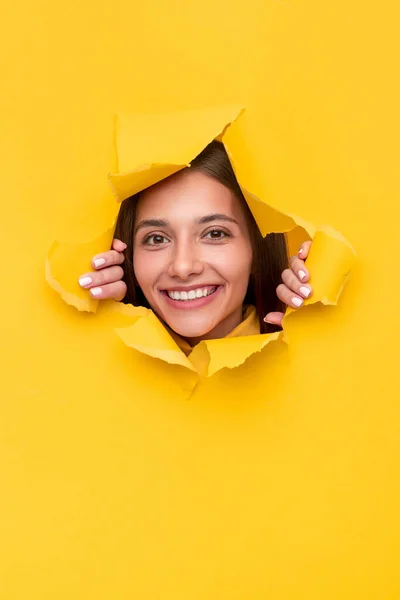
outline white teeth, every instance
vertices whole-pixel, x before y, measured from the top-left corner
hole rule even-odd
[[[189,292],[183,291],[168,291],[167,293],[170,298],[175,300],[186,301],[208,296],[216,291],[217,287],[210,288],[199,288],[195,290],[190,290]]]

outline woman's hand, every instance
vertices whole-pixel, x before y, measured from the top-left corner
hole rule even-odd
[[[104,253],[96,255],[92,260],[92,264],[94,271],[83,274],[79,279],[79,283],[82,288],[89,290],[93,298],[98,299],[113,299],[120,302],[125,296],[127,289],[126,284],[122,280],[124,273],[120,265],[122,264],[125,258],[123,252],[127,245],[118,239],[114,239],[112,245],[112,249]]]
[[[309,297],[312,293],[312,289],[308,282],[309,278],[309,274],[304,262],[308,255],[311,245],[311,241],[306,241],[301,246],[298,254],[292,257],[289,262],[290,267],[282,272],[282,282],[277,288],[276,292],[279,299],[292,308],[297,308],[303,305],[304,299]],[[265,316],[264,321],[275,325],[281,326],[284,313],[280,312],[270,312]]]

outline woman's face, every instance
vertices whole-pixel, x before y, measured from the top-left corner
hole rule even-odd
[[[252,250],[244,213],[239,199],[224,185],[200,172],[187,169],[145,191],[138,202],[134,236],[134,269],[137,281],[152,309],[172,330],[193,343],[205,339],[224,337],[242,320],[242,309],[251,270]]]

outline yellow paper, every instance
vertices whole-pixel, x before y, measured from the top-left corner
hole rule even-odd
[[[166,114],[141,114],[121,115],[117,118],[116,129],[116,139],[118,158],[118,173],[109,176],[112,187],[119,201],[137,193],[185,167],[203,150],[205,146],[222,133],[224,128],[236,119],[241,110],[237,107],[218,107],[205,110],[195,110]]]
[[[245,2],[134,2],[126,0],[74,2],[22,1],[2,4],[0,115],[2,284],[0,299],[0,599],[12,600],[398,600],[400,585],[400,444],[399,321],[394,303],[400,295],[398,273],[399,175],[399,4],[340,0],[249,0]],[[165,362],[128,347],[113,330],[127,330],[147,314],[119,303],[99,302],[96,314],[69,306],[44,280],[44,262],[53,240],[88,241],[112,226],[114,198],[106,173],[118,173],[114,118],[117,113],[164,114],[217,105],[247,107],[237,122],[237,146],[246,156],[236,162],[241,185],[282,215],[301,217],[319,231],[324,223],[343,233],[358,255],[337,306],[309,305],[284,320],[289,344],[275,339],[235,368],[221,368],[209,378],[181,365]],[[287,233],[292,255],[303,240],[316,234],[299,227]],[[89,269],[92,251],[76,253],[83,261],[74,277]],[[317,287],[319,252],[311,272]]]
[[[92,270],[91,260],[95,254],[110,248],[113,234],[113,228],[109,228],[100,236],[94,240],[86,243],[78,244],[70,244],[54,242],[49,252],[46,262],[45,273],[47,282],[55,291],[59,293],[65,302],[74,306],[81,311],[86,311],[95,312],[99,303],[87,291],[81,288],[78,282],[79,275]]]
[[[259,352],[268,344],[276,340],[280,337],[279,333],[256,335],[203,341],[196,346],[190,355],[190,359],[197,371],[202,376],[211,376],[223,368],[228,368],[230,369],[241,366],[254,352]]]
[[[124,342],[128,346],[146,354],[172,364],[177,364],[188,368],[193,369],[192,365],[160,322],[150,309],[147,314],[139,320],[139,322],[127,329],[121,329],[117,330],[118,335]]]

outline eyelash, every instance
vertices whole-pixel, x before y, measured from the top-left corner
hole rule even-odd
[[[213,242],[218,242],[226,238],[231,237],[231,234],[225,230],[215,227],[209,231],[203,236],[205,237],[210,234],[214,232],[224,233],[223,237],[215,238],[207,238]],[[143,245],[154,246],[162,246],[164,243],[157,244],[149,242],[153,238],[160,237],[164,239],[164,240],[168,240],[168,238],[161,234],[154,234],[154,233],[145,237],[142,243]]]

